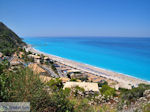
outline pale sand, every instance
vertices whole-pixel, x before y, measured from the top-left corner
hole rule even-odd
[[[49,57],[51,59],[59,62],[68,66],[70,66],[77,69],[81,70],[85,72],[88,72],[95,75],[100,76],[113,80],[117,81],[119,83],[119,87],[126,88],[130,89],[131,88],[131,84],[132,85],[136,86],[141,83],[150,84],[150,82],[148,81],[142,80],[128,75],[114,72],[109,70],[106,70],[101,68],[95,67],[90,65],[77,62],[73,61],[68,59],[62,58],[58,56],[53,55],[44,53],[35,49],[29,45],[28,48],[25,48],[29,51],[39,54],[44,54],[44,55]]]

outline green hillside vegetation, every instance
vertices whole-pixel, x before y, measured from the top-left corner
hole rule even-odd
[[[26,45],[22,40],[21,38],[20,38],[11,30],[1,22],[0,23],[0,52],[1,52],[5,55],[9,56],[14,52],[16,51],[18,47],[22,47],[22,46]]]
[[[34,74],[33,71],[28,68],[24,68],[16,69],[16,71],[11,72],[6,69],[10,66],[8,65],[10,64],[6,64],[7,62],[5,62],[5,64],[9,66],[4,66],[3,64],[0,64],[1,71],[0,76],[0,90],[1,88],[0,95],[0,101],[11,102],[30,102],[31,110],[33,112],[84,112],[98,112],[96,111],[105,112],[117,112],[117,109],[113,108],[109,108],[111,107],[107,105],[90,105],[89,103],[94,96],[89,96],[89,98],[83,97],[81,97],[78,93],[79,91],[84,93],[84,89],[79,87],[75,87],[74,90],[73,94],[71,89],[67,88],[64,91],[63,86],[61,80],[58,79],[52,80],[46,83],[41,81],[38,74]],[[112,96],[114,92],[108,85],[104,86],[103,84],[102,90],[101,90],[103,94],[107,94],[107,96]],[[146,85],[141,85],[140,87],[136,88],[137,91],[141,91],[141,88],[147,89],[150,87]],[[148,104],[143,107],[143,112],[148,112],[150,105]],[[122,94],[129,96],[125,93],[128,91],[128,95],[131,91],[133,91],[136,89],[132,89],[130,90],[125,90],[127,91],[122,91]],[[133,95],[132,98],[136,99],[137,97]],[[125,99],[128,100],[128,97]],[[125,100],[123,97],[122,100]],[[135,92],[132,93],[136,94]]]

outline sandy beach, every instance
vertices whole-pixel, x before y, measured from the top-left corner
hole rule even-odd
[[[136,78],[128,75],[115,72],[101,68],[92,66],[90,65],[77,62],[67,59],[57,56],[45,53],[42,52],[37,50],[30,45],[25,49],[27,50],[38,54],[42,54],[49,57],[51,59],[55,61],[59,62],[68,66],[70,66],[79,70],[93,74],[99,76],[104,77],[108,79],[114,80],[118,82],[118,86],[123,88],[127,88],[130,89],[132,85],[133,86],[136,86],[141,83],[150,84],[150,82]]]

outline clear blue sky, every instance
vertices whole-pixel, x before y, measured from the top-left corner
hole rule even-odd
[[[108,36],[139,37],[150,37],[150,0],[0,0],[0,21],[4,22],[5,24],[13,30],[20,36],[26,37],[31,36],[89,36]]]

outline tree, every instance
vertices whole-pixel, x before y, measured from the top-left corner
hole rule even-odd
[[[47,83],[48,86],[54,91],[58,91],[63,88],[63,84],[62,81],[57,78],[56,79],[52,79],[48,82]]]
[[[99,82],[98,83],[98,87],[102,87],[104,85],[108,85],[108,82],[104,80],[105,81]]]
[[[77,82],[77,79],[73,78],[69,81]]]

